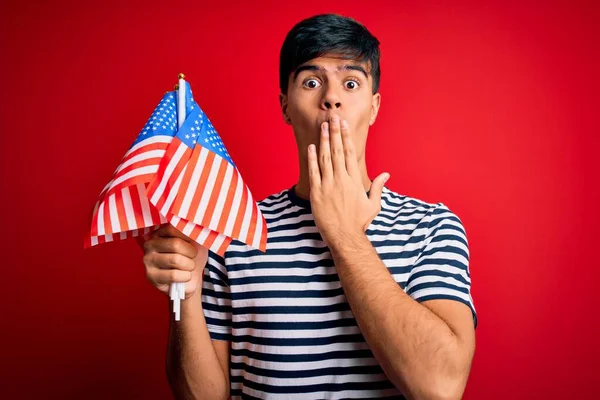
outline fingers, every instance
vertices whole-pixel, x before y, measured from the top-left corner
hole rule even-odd
[[[156,237],[144,242],[144,248],[145,252],[168,253],[177,253],[194,260],[198,254],[198,248],[192,244],[180,238],[174,237]]]
[[[176,237],[184,240],[188,242],[192,242],[194,241],[177,229],[172,225],[168,223],[163,225],[155,232],[154,236],[167,237]]]
[[[358,165],[358,162],[355,149],[350,134],[349,123],[345,120],[341,122],[341,138],[346,171],[355,182],[360,184],[362,182]]]
[[[372,181],[369,193],[369,199],[376,201],[377,204],[380,204],[381,198],[382,193],[385,182],[389,179],[389,173],[383,173],[376,178]]]
[[[164,270],[175,269],[187,271],[194,271],[196,267],[196,264],[194,260],[180,254],[174,253],[160,253],[153,252],[144,254],[143,261],[147,269],[162,269]]]
[[[313,143],[308,148],[308,163],[309,183],[311,188],[318,188],[321,183],[321,178],[316,147]]]
[[[173,269],[171,270],[155,270],[148,273],[148,279],[152,282],[159,285],[175,283],[184,282],[189,282],[192,278],[192,273],[188,271],[185,271]]]
[[[325,122],[321,124],[321,130],[319,159],[319,163],[321,178],[323,180],[331,179],[333,177],[333,173],[331,160],[330,145],[329,136],[330,122]]]
[[[339,116],[335,115],[331,117],[330,128],[330,155],[333,172],[335,175],[347,173],[346,168],[344,154],[344,146],[342,140],[342,135]],[[347,129],[347,123],[346,125],[346,131]]]

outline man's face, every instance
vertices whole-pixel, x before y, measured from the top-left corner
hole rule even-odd
[[[372,77],[369,73],[369,67],[366,63],[362,63],[327,54],[325,56],[313,59],[301,65],[290,75],[287,95],[281,95],[281,105],[284,118],[293,127],[300,156],[305,159],[308,145],[312,143],[316,144],[318,150],[322,123],[329,120],[332,115],[337,114],[341,120],[347,119],[359,162],[364,158],[364,151],[369,126],[375,122],[380,102],[380,95],[372,92],[373,84]]]

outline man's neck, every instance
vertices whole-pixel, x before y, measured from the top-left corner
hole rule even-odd
[[[309,181],[308,174],[303,174],[301,170],[301,173],[299,179],[295,186],[294,191],[297,196],[298,197],[306,200],[310,200],[310,185]],[[366,168],[361,168],[361,174],[364,188],[365,192],[370,191],[371,181],[369,178],[367,173]]]

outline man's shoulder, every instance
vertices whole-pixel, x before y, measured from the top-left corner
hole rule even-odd
[[[441,220],[451,220],[462,228],[462,222],[455,212],[442,202],[430,202],[414,197],[398,193],[386,187],[383,188],[381,202],[381,215],[383,219],[394,218],[394,224],[401,223],[415,223],[422,225],[429,226],[436,223]]]

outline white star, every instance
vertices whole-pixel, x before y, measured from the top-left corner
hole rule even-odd
[[[157,130],[157,129],[154,125],[152,128],[153,130]]]
[[[190,138],[189,134],[187,134],[185,135],[186,139],[189,139]]]
[[[198,120],[197,120],[195,120],[195,124],[197,124],[198,126],[199,122]]]
[[[192,137],[195,138],[196,136],[195,132],[193,135],[192,133]]]

